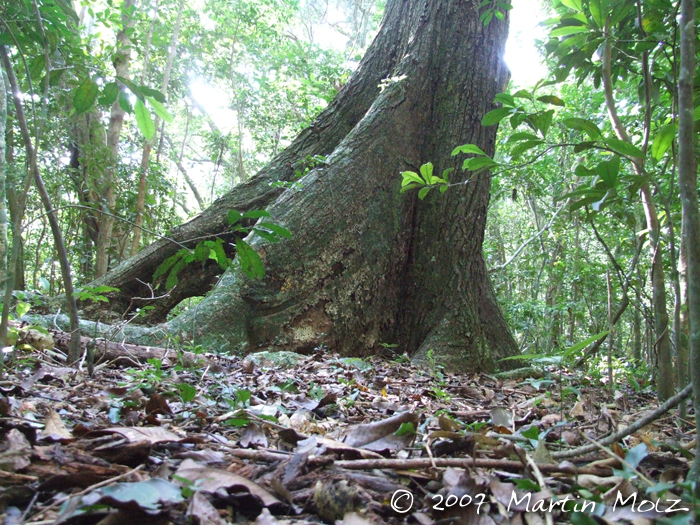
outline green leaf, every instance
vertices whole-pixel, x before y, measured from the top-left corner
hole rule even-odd
[[[546,95],[545,96],[541,96],[537,98],[538,101],[552,105],[564,107],[562,106],[565,106],[565,102],[560,98],[556,96]]]
[[[585,165],[581,164],[578,164],[575,169],[574,171],[577,176],[582,177],[589,176],[593,176],[597,174],[596,170],[592,169],[588,169]]]
[[[540,140],[531,140],[529,141],[523,142],[514,147],[511,152],[511,155],[514,160],[519,158],[523,153],[544,143],[544,141]]]
[[[262,279],[264,276],[264,266],[262,260],[257,252],[250,247],[250,245],[241,239],[237,239],[236,244],[236,249],[239,263],[243,272],[251,279]]]
[[[401,194],[407,191],[425,186],[425,185],[422,181],[420,184],[413,182],[411,182],[411,183],[407,185],[402,187],[400,191]]]
[[[472,171],[483,168],[488,169],[499,165],[500,164],[487,157],[476,157],[465,160],[463,165],[463,169],[467,170]]]
[[[625,461],[630,464],[631,467],[636,469],[644,458],[648,455],[648,452],[646,444],[640,443],[628,451],[625,457]]]
[[[119,93],[118,84],[115,82],[110,82],[105,85],[103,89],[103,93],[99,100],[99,103],[106,106],[111,106],[117,99]]]
[[[586,151],[595,147],[596,143],[592,141],[586,141],[578,143],[574,146],[574,153],[580,153],[584,151]]]
[[[560,0],[561,3],[565,6],[576,11],[581,11],[581,0]]]
[[[598,28],[602,29],[605,24],[605,11],[602,0],[591,0],[589,6],[592,18],[597,24]]]
[[[173,255],[165,259],[158,267],[155,271],[153,275],[153,281],[156,281],[160,277],[166,274],[175,264],[179,260],[184,256],[182,255],[189,253],[189,251],[184,249],[179,251]]]
[[[137,87],[143,94],[146,97],[154,98],[154,99],[164,105],[166,101],[164,94],[157,90],[148,87],[146,86],[142,85]]]
[[[130,80],[124,77],[116,76],[117,80],[118,80],[128,88],[142,103],[145,101],[145,97],[143,93],[136,84],[135,84]]]
[[[243,218],[258,219],[264,217],[269,217],[271,216],[267,211],[263,210],[249,210],[251,211],[244,212],[242,216]]]
[[[606,184],[611,188],[615,188],[617,184],[618,176],[620,168],[620,158],[617,156],[613,156],[610,160],[601,162],[596,166],[595,171]]]
[[[606,145],[612,150],[619,154],[627,156],[636,159],[640,159],[644,157],[642,151],[633,145],[625,141],[615,138],[612,137],[605,139]]]
[[[275,243],[280,241],[280,238],[276,235],[268,231],[257,228],[253,228],[253,230],[252,231],[256,233],[262,237],[270,242]]]
[[[29,71],[30,77],[36,81],[39,77],[44,69],[45,60],[43,55],[38,55],[29,63]]]
[[[119,104],[122,109],[123,110],[128,113],[132,113],[133,109],[127,92],[120,89],[118,97]]]
[[[99,89],[98,85],[88,77],[75,91],[73,97],[73,105],[78,113],[82,113],[88,111],[93,105],[98,93]]]
[[[418,184],[422,186],[424,183],[423,179],[416,173],[411,171],[401,172],[403,179],[402,186],[407,186],[412,183]]]
[[[283,227],[273,223],[264,223],[257,225],[268,230],[274,233],[280,237],[286,238],[288,239],[293,237],[292,233],[287,229]]]
[[[146,97],[149,103],[159,117],[166,122],[172,123],[173,117],[167,110],[159,101],[152,97]]]
[[[420,168],[420,172],[427,185],[433,185],[433,169],[434,167],[432,163],[425,163]]]
[[[538,440],[539,438],[539,430],[535,425],[531,425],[528,429],[521,431],[520,434],[524,437],[533,440]]]
[[[180,396],[183,402],[187,403],[195,399],[196,395],[196,388],[188,383],[182,383],[177,385],[177,387],[180,392]]]
[[[393,434],[399,437],[406,435],[412,436],[416,434],[416,430],[412,422],[403,422],[400,426]]]
[[[235,403],[239,406],[243,407],[248,406],[252,395],[251,391],[247,389],[241,389],[236,391],[235,398]]]
[[[134,110],[137,124],[139,129],[146,140],[150,140],[154,135],[156,130],[155,125],[147,108],[141,99],[137,99],[135,105]]]
[[[178,275],[180,271],[184,268],[187,263],[187,257],[183,257],[175,263],[170,271],[166,280],[165,286],[168,290],[174,287],[178,284]]]
[[[194,252],[194,260],[200,262],[206,262],[209,258],[211,252],[211,248],[205,242],[201,241],[196,245]]]
[[[540,140],[540,138],[532,133],[524,132],[517,132],[509,136],[506,143],[511,143],[526,140]]]
[[[424,187],[419,191],[418,196],[420,200],[423,200],[427,195],[431,189],[431,187]]]
[[[586,347],[590,344],[608,335],[610,330],[606,330],[588,338],[570,347],[563,352],[561,356],[565,358],[568,357],[572,354],[581,350]]]
[[[515,106],[515,102],[513,96],[509,94],[505,93],[500,93],[495,96],[494,101],[500,103],[505,106],[511,106],[511,107]]]
[[[241,220],[243,216],[236,210],[230,210],[227,215],[228,221],[230,226],[232,226]]]
[[[460,153],[469,154],[474,154],[479,155],[486,156],[486,153],[477,146],[473,144],[465,144],[454,149],[451,156],[455,156]]]
[[[563,26],[565,27],[560,27],[551,31],[549,35],[552,38],[567,36],[578,34],[590,31],[589,27],[583,26]]]
[[[600,138],[602,134],[600,130],[596,124],[591,121],[587,119],[579,118],[573,117],[575,118],[567,118],[562,121],[565,126],[571,129],[584,132],[589,135],[589,137],[595,140]]]
[[[515,98],[524,98],[531,101],[533,100],[533,96],[532,95],[529,91],[522,89],[511,95]]]
[[[700,106],[699,106],[695,108],[693,116],[693,120],[695,121],[700,120]]]
[[[223,242],[221,239],[217,239],[212,248],[214,252],[216,260],[222,270],[226,270],[231,262],[227,256],[223,247]]]
[[[501,107],[503,108],[498,108],[487,113],[483,118],[481,124],[484,126],[491,126],[499,123],[502,119],[511,114],[513,108]]]
[[[30,304],[26,302],[18,302],[16,306],[16,311],[18,319],[19,318],[23,317],[31,308]]]
[[[676,123],[670,123],[661,127],[658,131],[653,141],[651,151],[652,155],[656,160],[660,160],[669,149],[670,148],[677,133],[678,127]]]

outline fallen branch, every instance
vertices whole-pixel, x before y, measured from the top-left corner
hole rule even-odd
[[[388,469],[403,470],[423,469],[435,467],[442,468],[446,467],[469,468],[475,467],[490,468],[519,472],[526,466],[522,462],[502,459],[470,458],[421,458],[419,459],[384,459],[350,460],[335,461],[334,466],[341,468],[356,470]],[[588,474],[600,476],[609,476],[611,472],[610,468],[590,467],[577,467],[573,465],[540,464],[536,465],[543,474],[561,473],[575,475]],[[313,458],[308,463],[313,464]]]
[[[138,345],[108,341],[98,337],[95,347],[95,363],[101,360],[113,361],[120,366],[133,366],[135,361],[142,363],[146,363],[148,359],[160,359],[164,365],[168,365],[180,359],[186,365],[192,365],[208,360],[204,357],[190,352],[183,351],[179,352],[174,349]],[[70,340],[70,333],[56,330],[49,330],[55,342],[55,346],[61,350],[66,351]],[[86,346],[93,338],[82,336],[80,340],[81,351],[85,352]]]
[[[595,444],[587,445],[568,450],[553,452],[551,455],[553,459],[561,459],[575,457],[587,454],[598,450],[599,446],[607,446],[624,438],[634,433],[657,419],[691,395],[692,391],[692,384],[689,384],[677,394],[669,399],[655,410],[646,416],[640,419],[631,425],[599,441]]]

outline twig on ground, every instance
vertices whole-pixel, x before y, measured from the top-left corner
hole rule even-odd
[[[495,459],[490,459],[465,457],[467,458],[435,458],[432,462],[429,458],[409,459],[380,459],[335,461],[334,465],[339,468],[358,470],[387,469],[406,470],[417,469],[454,467],[463,468],[479,467],[500,469],[510,471],[522,471],[524,464],[518,461]],[[610,475],[611,469],[597,467],[593,468],[587,467],[578,468],[572,465],[539,464],[538,468],[545,473],[561,473],[574,475],[587,474],[602,476]],[[315,460],[311,458],[309,462],[313,464]],[[315,458],[320,461],[327,458]]]
[[[691,395],[693,386],[689,384],[677,394],[669,399],[648,415],[638,420],[629,426],[605,438],[598,442],[601,446],[606,446],[632,434],[654,421]],[[551,455],[553,459],[561,459],[575,457],[590,453],[598,449],[597,445],[586,445],[568,450],[553,452]]]
[[[49,511],[61,505],[70,498],[84,495],[92,491],[110,484],[126,477],[142,469],[146,465],[142,464],[127,472],[114,477],[92,485],[81,491],[74,494],[68,495],[60,498],[47,507],[41,510],[35,515],[34,514],[33,519],[44,515]]]

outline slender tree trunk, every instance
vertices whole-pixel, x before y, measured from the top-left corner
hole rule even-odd
[[[118,99],[112,105],[107,134],[107,144],[111,158],[107,162],[102,183],[103,209],[109,213],[101,213],[99,232],[96,247],[96,276],[100,277],[106,274],[109,264],[109,250],[112,240],[114,219],[111,215],[114,211],[116,200],[114,189],[114,181],[119,155],[119,141],[125,113]],[[122,7],[122,28],[117,35],[117,50],[113,58],[113,65],[117,75],[126,78],[130,77],[131,43],[129,31],[134,25],[133,12],[136,0],[124,0]],[[121,85],[120,92],[125,88]]]
[[[645,213],[649,235],[651,264],[652,298],[655,322],[658,371],[657,386],[657,392],[660,401],[664,401],[673,395],[675,383],[673,371],[673,360],[670,341],[668,311],[667,313],[665,282],[663,270],[662,250],[660,244],[660,227],[657,210],[649,184],[645,182],[640,189],[640,195]],[[628,134],[618,115],[613,93],[611,73],[611,62],[612,42],[610,38],[605,42],[602,60],[603,64],[602,78],[607,109],[613,129],[620,140],[631,142]],[[643,159],[636,159],[633,165],[638,176],[644,176]],[[609,32],[609,28],[605,28],[606,36]]]
[[[134,229],[134,233],[131,246],[130,255],[133,256],[138,252],[140,243],[147,186],[147,178],[151,152],[158,135],[156,134],[149,140],[144,140],[137,197],[136,215]],[[173,63],[177,52],[179,30],[182,18],[185,0],[180,0],[178,13],[173,32],[168,59],[164,73],[162,88],[162,93],[167,96],[167,92]],[[154,121],[155,130],[159,129],[160,120],[157,116]]]
[[[67,301],[71,325],[71,342],[68,357],[69,364],[77,361],[80,356],[80,341],[78,312],[73,288],[71,272],[63,239],[58,220],[38,167],[37,151],[32,142],[22,105],[21,99],[16,95],[14,98],[16,118],[24,144],[30,172],[34,180],[43,205],[53,234],[55,247],[58,254]],[[0,47],[0,56],[14,94],[19,93],[19,89],[10,60],[5,48]],[[18,217],[18,226],[20,226],[24,212],[24,203]],[[50,63],[47,59],[46,64],[47,75],[50,74]],[[39,132],[37,131],[35,140],[39,141]],[[19,227],[14,232],[19,233],[21,228]]]
[[[479,21],[479,1],[431,0],[422,3],[389,0],[379,34],[358,69],[334,102],[283,152],[260,173],[239,186],[192,221],[172,233],[182,241],[226,229],[228,211],[267,208],[272,221],[287,227],[295,237],[272,245],[252,234],[247,240],[265,260],[266,278],[252,282],[235,266],[225,272],[218,285],[196,309],[150,331],[147,339],[156,340],[166,333],[177,333],[220,351],[267,347],[306,351],[325,344],[347,354],[366,355],[377,350],[379,343],[395,343],[421,361],[430,355],[453,369],[492,370],[500,358],[518,353],[491,289],[481,249],[491,182],[487,175],[419,201],[416,194],[399,194],[400,171],[419,169],[423,162],[434,161],[437,172],[462,164],[450,154],[455,145],[474,142],[489,154],[495,150],[495,127],[481,127],[481,117],[493,107],[493,96],[504,88],[509,74],[500,58],[507,33],[507,22],[493,20],[486,28]],[[150,271],[178,247],[163,240],[148,247],[96,283],[120,283],[126,291],[139,271]],[[283,191],[269,186],[268,182],[290,179],[306,155],[325,155],[328,163],[303,177],[304,191]],[[455,181],[466,181],[467,174],[458,169],[452,176]],[[377,87],[382,79],[395,79],[382,91]],[[198,264],[195,273],[204,273]]]
[[[687,251],[687,270],[689,318],[690,335],[689,339],[696,425],[700,425],[700,245],[697,241],[700,236],[700,211],[698,207],[697,171],[693,114],[694,108],[693,99],[695,63],[695,2],[691,0],[681,0],[681,69],[679,79],[679,181],[683,214],[683,232],[685,236]],[[700,498],[700,440],[698,440],[695,459],[689,478],[695,482],[695,495]]]

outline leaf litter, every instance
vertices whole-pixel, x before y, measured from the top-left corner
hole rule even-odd
[[[415,366],[404,357],[342,358],[319,349],[311,356],[286,357],[282,366],[269,351],[261,359],[202,355],[200,363],[154,360],[134,368],[101,367],[94,377],[63,365],[40,351],[8,370],[0,384],[0,522],[6,524],[94,524],[145,523],[218,525],[227,523],[282,524],[331,523],[360,525],[380,523],[455,524],[494,524],[693,523],[697,502],[684,482],[693,459],[694,427],[669,413],[606,447],[601,440],[630,426],[657,408],[653,391],[636,391],[621,384],[613,396],[603,385],[558,368],[541,372],[510,379],[487,375],[456,375],[437,367]]]

